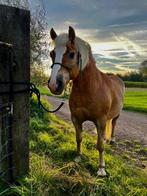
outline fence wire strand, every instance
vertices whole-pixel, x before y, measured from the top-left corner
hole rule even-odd
[[[13,124],[12,122],[11,127],[8,122],[8,118],[12,115],[10,112],[11,108],[7,109],[6,109],[10,104],[10,107],[13,103],[14,102],[8,103],[10,102],[5,102],[4,104],[0,104],[0,137],[1,138],[3,134],[5,141],[0,141],[0,179],[3,183],[5,180],[4,176],[9,174],[9,170],[10,171],[15,169],[14,166],[11,168],[7,167],[5,168],[1,168],[2,163],[5,162],[8,164],[8,160],[10,156],[14,157],[14,152],[8,153],[8,147],[10,142],[19,141],[20,136],[13,133],[13,137],[11,138],[8,137],[8,134],[9,128],[13,128],[15,127],[17,122],[20,119],[13,119]],[[21,124],[21,128],[25,127],[27,122],[26,123],[24,122],[22,126]]]
[[[12,105],[13,107],[13,103],[8,102],[4,102],[6,103],[0,104],[0,180],[2,180],[3,182],[4,178],[2,178],[6,175],[9,175],[9,172],[13,170],[13,167],[9,167],[9,162],[8,160],[13,157],[13,151],[9,151],[10,145],[11,142],[11,145],[14,138],[9,138],[9,129],[13,127],[15,124],[15,122],[12,124],[9,123],[10,116],[12,115],[11,110]],[[4,163],[6,164],[3,164]]]

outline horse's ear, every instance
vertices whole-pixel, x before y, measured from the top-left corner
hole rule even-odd
[[[69,33],[68,31],[69,35],[69,40],[72,42],[74,42],[75,38],[75,33],[74,29],[70,26],[69,27]]]
[[[57,35],[53,28],[50,30],[50,35],[53,41],[57,36]]]

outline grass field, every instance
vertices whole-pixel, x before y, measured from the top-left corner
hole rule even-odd
[[[142,89],[128,88],[127,90],[126,88],[124,103],[124,109],[127,110],[140,112],[147,113],[147,89]]]
[[[106,156],[105,154],[107,173],[108,173],[107,177],[102,178],[98,178],[96,174],[98,165],[98,153],[94,146],[96,142],[96,138],[84,133],[83,136],[83,154],[79,162],[75,161],[76,153],[75,133],[72,127],[68,124],[59,119],[53,115],[42,112],[38,109],[36,100],[34,98],[31,102],[31,112],[30,135],[30,171],[27,177],[19,180],[20,186],[4,187],[1,181],[0,185],[0,195],[9,195],[32,196],[30,195],[39,196],[58,196],[62,195],[75,196],[123,196],[121,195],[130,196],[147,196],[147,190],[146,188],[147,184],[145,170],[138,167],[136,165],[138,158],[134,158],[135,151],[130,150],[133,156],[127,154],[129,149],[125,147],[127,150],[123,149],[121,153],[114,148],[106,144]],[[136,143],[136,152],[142,148],[139,144]],[[49,108],[48,104],[44,101],[45,106]]]

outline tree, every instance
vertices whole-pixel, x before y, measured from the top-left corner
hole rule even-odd
[[[30,31],[30,35],[31,59],[31,80],[37,85],[42,85],[46,84],[48,79],[46,75],[45,76],[45,71],[44,60],[48,58],[49,58],[49,37],[47,29],[47,24],[45,16],[45,11],[39,7],[32,13],[31,18]]]
[[[48,58],[49,54],[49,39],[47,29],[47,24],[45,15],[45,11],[44,9],[40,7],[36,7],[35,11],[31,13],[30,33],[30,40],[31,58],[31,66],[42,66],[44,58]],[[29,4],[28,0],[0,0],[0,4],[4,4],[10,6],[12,6],[25,9],[29,9]]]
[[[117,76],[119,76],[122,80],[127,81],[140,81],[140,82],[144,81],[144,78],[143,78],[141,73],[133,71],[132,72],[128,72],[122,75],[121,74],[117,74]]]
[[[31,55],[31,65],[34,66],[41,65],[42,67],[43,60],[49,56],[49,37],[47,29],[47,24],[45,16],[45,11],[39,7],[35,10],[36,11],[32,13],[31,18],[30,33],[30,37]]]
[[[12,6],[25,9],[29,9],[29,4],[28,0],[0,0],[0,4],[9,5],[7,6]]]
[[[36,7],[36,8],[33,13],[32,11],[31,13],[30,32],[30,40],[31,62],[31,80],[36,84],[42,84],[46,83],[47,79],[45,72],[44,59],[50,58],[49,57],[49,37],[47,29],[47,24],[45,15],[45,11],[44,9],[40,7]],[[12,6],[29,10],[29,5],[28,0],[0,0],[0,4],[9,5],[7,6]]]
[[[147,60],[146,60],[142,62],[140,66],[140,70],[139,68],[141,74],[145,77],[147,77]]]

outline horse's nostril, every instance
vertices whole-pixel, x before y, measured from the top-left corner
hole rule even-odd
[[[56,91],[59,92],[63,91],[64,85],[62,76],[59,76],[57,79],[57,83],[56,81],[57,85]]]
[[[60,80],[58,80],[57,83],[58,89],[61,89],[63,86],[63,82]]]

